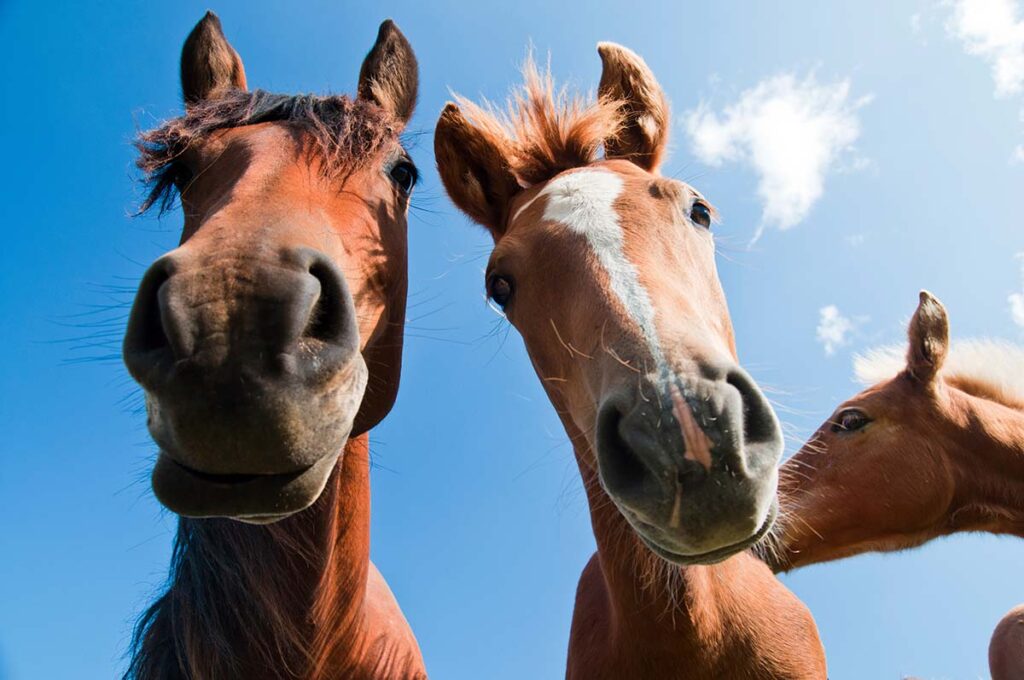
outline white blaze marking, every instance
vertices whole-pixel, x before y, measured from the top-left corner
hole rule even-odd
[[[652,353],[654,359],[660,366],[664,363],[657,337],[654,307],[646,290],[640,282],[638,271],[625,255],[623,231],[613,204],[623,189],[623,182],[616,174],[604,170],[589,169],[575,171],[552,180],[539,194],[547,198],[543,219],[560,223],[571,231],[584,237],[608,275],[610,288],[629,316],[638,326]],[[516,212],[517,218],[527,206]]]

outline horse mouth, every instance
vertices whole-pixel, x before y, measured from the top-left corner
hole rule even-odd
[[[297,477],[313,466],[308,466],[293,472],[277,473],[237,473],[233,474],[204,472],[188,466],[171,457],[167,456],[172,463],[193,477],[210,483],[230,486],[247,483],[259,479],[278,479],[282,481]],[[161,452],[161,456],[166,455]]]
[[[152,472],[153,490],[159,501],[169,509],[182,516],[195,518],[224,517],[252,523],[267,524],[283,519],[312,505],[320,495],[337,463],[340,454],[330,455],[299,469],[281,473],[210,473],[201,471],[180,462],[162,449]]]
[[[219,474],[211,472],[204,472],[188,466],[173,459],[168,456],[171,462],[192,476],[214,484],[224,484],[228,485],[245,483],[261,477],[274,477],[279,475],[267,474]],[[296,474],[294,473],[284,473],[287,474]]]
[[[768,515],[759,529],[749,537],[739,542],[718,548],[704,553],[688,554],[679,553],[659,545],[647,537],[646,532],[639,528],[636,532],[646,547],[659,557],[673,564],[680,566],[703,565],[712,565],[723,561],[759,543],[771,530],[778,516],[778,503],[772,503]],[[634,524],[634,519],[629,521]]]

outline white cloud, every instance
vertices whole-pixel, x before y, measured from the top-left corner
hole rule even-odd
[[[1015,324],[1024,329],[1024,292],[1013,293],[1008,296],[1008,300],[1010,308],[1011,316]],[[1024,289],[1024,252],[1017,254],[1016,258],[1021,262],[1021,267],[1022,289]]]
[[[851,153],[861,130],[856,111],[869,101],[869,96],[851,101],[849,80],[819,85],[813,74],[801,81],[791,74],[781,74],[762,81],[754,87],[741,93],[737,101],[717,113],[705,102],[683,115],[682,121],[698,159],[716,167],[728,161],[749,164],[759,176],[758,193],[763,205],[762,219],[758,234],[768,225],[787,230],[805,219],[814,204],[823,195],[825,175],[837,167],[842,156]],[[856,158],[850,167],[859,166]]]
[[[1024,21],[1020,16],[1020,8],[1016,0],[954,0],[952,15],[947,23],[948,32],[961,41],[966,52],[983,58],[990,66],[997,96],[1005,97],[1020,94],[1024,88]]]
[[[1024,145],[1018,145],[1015,149],[1011,158],[1011,162],[1016,163],[1024,163]]]
[[[854,330],[856,325],[855,321],[841,314],[836,305],[828,305],[819,309],[819,320],[816,330],[817,340],[823,345],[826,356],[832,356],[839,347],[846,345],[849,341],[849,336]]]

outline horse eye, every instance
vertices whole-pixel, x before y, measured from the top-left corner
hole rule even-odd
[[[711,224],[711,215],[709,207],[701,201],[695,201],[691,209],[690,216],[691,221],[704,227],[709,229]]]
[[[488,280],[487,291],[488,297],[504,310],[511,298],[513,290],[511,281],[507,278],[495,275]]]
[[[418,175],[415,167],[410,161],[400,161],[393,166],[388,173],[390,177],[404,194],[409,194],[412,190],[417,180]]]
[[[860,430],[870,423],[871,419],[861,410],[854,408],[850,408],[842,411],[834,418],[831,428],[833,432],[851,433]]]

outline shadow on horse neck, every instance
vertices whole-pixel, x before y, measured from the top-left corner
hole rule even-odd
[[[185,219],[180,246],[156,261],[145,274],[134,302],[124,342],[125,365],[145,390],[149,430],[160,450],[151,480],[159,502],[181,515],[166,592],[146,612],[137,626],[127,678],[378,678],[401,680],[426,677],[417,644],[387,585],[369,560],[369,456],[366,433],[390,411],[398,388],[406,294],[406,212],[417,172],[399,138],[412,113],[417,88],[416,61],[409,44],[391,21],[385,22],[361,69],[358,98],[247,92],[243,63],[224,36],[217,16],[208,13],[187,38],[180,61],[186,114],[140,136],[140,165],[152,187],[144,209],[180,198]]]
[[[857,360],[858,377],[872,386],[843,403],[782,469],[780,492],[783,519],[762,549],[773,570],[782,571],[872,551],[900,551],[955,532],[980,531],[1024,537],[1024,350],[1004,343],[980,341],[949,342],[949,317],[940,302],[925,291],[908,329],[908,347],[878,349]]]
[[[666,99],[643,59],[621,46],[605,43],[598,46],[604,67],[596,103],[556,95],[552,79],[527,63],[525,88],[511,100],[507,114],[460,99],[444,108],[435,133],[435,153],[446,190],[457,206],[491,233],[495,243],[485,277],[488,295],[521,334],[534,366],[571,439],[587,492],[598,550],[580,579],[572,626],[567,675],[571,678],[825,678],[825,660],[815,626],[806,608],[760,562],[744,551],[768,532],[775,518],[776,466],[782,446],[778,423],[761,390],[737,362],[732,328],[716,269],[711,228],[716,212],[696,188],[658,174],[671,120]]]

